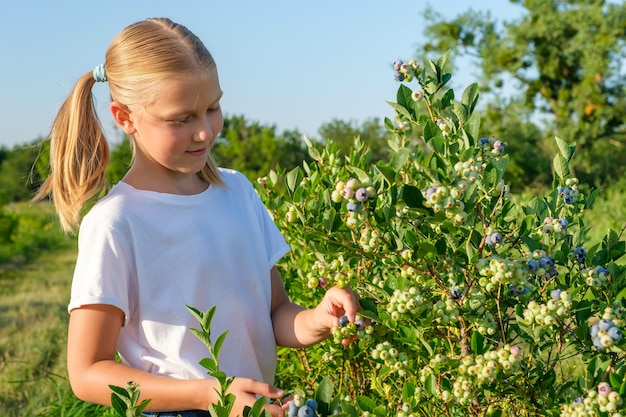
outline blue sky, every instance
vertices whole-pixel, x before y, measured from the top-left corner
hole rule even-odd
[[[387,118],[393,114],[386,101],[394,99],[398,85],[393,79],[391,65],[395,59],[408,59],[414,55],[417,45],[422,39],[425,22],[423,12],[429,3],[450,18],[471,8],[466,0],[384,2],[379,0],[319,0],[314,2],[233,0],[173,1],[160,0],[56,1],[33,0],[4,2],[0,6],[3,23],[0,28],[0,146],[10,147],[30,142],[47,134],[57,110],[77,79],[103,61],[109,42],[125,25],[149,17],[166,16],[187,26],[203,40],[216,59],[223,92],[222,108],[226,115],[244,115],[248,120],[276,126],[278,130],[295,129],[311,137],[317,137],[318,126],[335,118],[360,123],[370,117]],[[474,9],[487,10],[498,19],[510,20],[519,17],[522,9],[506,0],[482,0]],[[99,115],[112,143],[120,140],[113,133],[105,84],[98,84],[94,90]],[[470,71],[455,75],[455,84],[464,87],[474,80]]]

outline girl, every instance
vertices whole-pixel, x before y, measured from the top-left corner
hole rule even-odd
[[[290,302],[274,263],[290,250],[249,183],[240,173],[216,167],[209,153],[223,124],[220,102],[222,93],[214,60],[199,39],[185,27],[163,18],[143,20],[126,28],[111,42],[104,64],[81,78],[55,118],[51,133],[51,170],[36,199],[51,195],[64,229],[68,232],[80,225],[78,254],[69,306],[68,371],[72,388],[79,399],[110,405],[110,384],[124,387],[129,380],[139,384],[143,398],[151,398],[148,416],[202,416],[217,397],[218,385],[198,362],[209,354],[205,346],[187,329],[199,326],[185,305],[204,311],[216,305],[211,334],[228,333],[219,358],[221,370],[236,378],[228,390],[237,396],[233,415],[241,415],[245,405],[251,406],[259,395],[279,399],[284,391],[272,386],[276,362],[276,346],[304,347],[324,340],[343,314],[353,322],[359,307],[356,295],[349,289],[331,288],[317,308],[306,310]],[[103,190],[108,148],[93,106],[92,87],[96,81],[108,81],[111,99],[110,110],[119,127],[132,139],[135,157],[126,176],[80,220],[80,212],[88,200]],[[268,403],[266,407],[273,416],[284,415],[284,407]]]

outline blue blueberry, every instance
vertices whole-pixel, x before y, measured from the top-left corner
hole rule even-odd
[[[595,338],[597,336],[600,329],[598,324],[595,324],[591,326],[590,330],[590,334],[592,338]]]
[[[600,350],[604,350],[606,348],[602,345],[600,337],[598,337],[596,336],[593,341],[593,345]]]
[[[458,300],[461,296],[461,290],[458,288],[454,288],[450,290],[450,297],[455,300]]]
[[[297,417],[298,412],[298,408],[294,401],[293,400],[289,402],[287,413],[288,412],[287,416],[290,417]]]
[[[480,138],[478,143],[480,147],[481,146],[485,146],[489,144],[489,138],[485,137],[481,137],[483,138]]]
[[[297,417],[310,417],[314,416],[315,413],[313,409],[307,405],[301,406],[298,412]]]
[[[600,320],[599,324],[598,322],[599,330],[603,330],[607,331],[612,327],[612,323],[610,321],[606,320]]]
[[[587,254],[586,250],[581,247],[576,247],[574,250],[574,255],[577,262],[581,263],[581,264],[585,262]]]
[[[348,202],[347,205],[347,210],[352,212],[356,212],[360,211],[361,204],[353,202]]]
[[[308,399],[305,404],[315,411],[318,409],[318,404],[316,400],[314,399]]]
[[[609,274],[609,270],[605,267],[603,266],[599,266],[597,270],[598,274],[603,274],[601,273],[608,274]]]
[[[534,259],[532,259],[527,262],[527,268],[528,268],[530,272],[535,272],[539,269],[540,265],[538,261]]]
[[[394,78],[395,80],[400,82],[404,80],[404,75],[398,71],[397,70],[394,74]]]
[[[570,195],[564,195],[563,202],[564,200],[565,204],[573,204],[574,200],[574,198]]]
[[[341,327],[345,327],[349,322],[349,320],[347,316],[344,315],[339,318],[339,326]]]
[[[545,256],[541,258],[540,257],[539,263],[542,268],[547,269],[553,266],[554,266],[555,263],[554,258],[553,258],[549,256]]]
[[[497,244],[501,242],[503,238],[501,233],[497,232],[496,232],[491,235],[491,242],[492,240],[493,244]]]
[[[621,330],[617,327],[611,327],[608,331],[608,335],[616,342],[622,339],[622,334]]]

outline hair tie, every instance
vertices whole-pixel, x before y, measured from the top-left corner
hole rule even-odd
[[[105,71],[104,64],[99,64],[101,65],[96,66],[94,70],[93,71],[93,77],[96,82],[106,82],[107,80],[106,74]]]

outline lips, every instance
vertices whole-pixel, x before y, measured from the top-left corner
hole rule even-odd
[[[200,149],[191,151],[187,151],[187,153],[193,156],[201,156],[205,154],[207,150],[206,146],[205,148]]]

